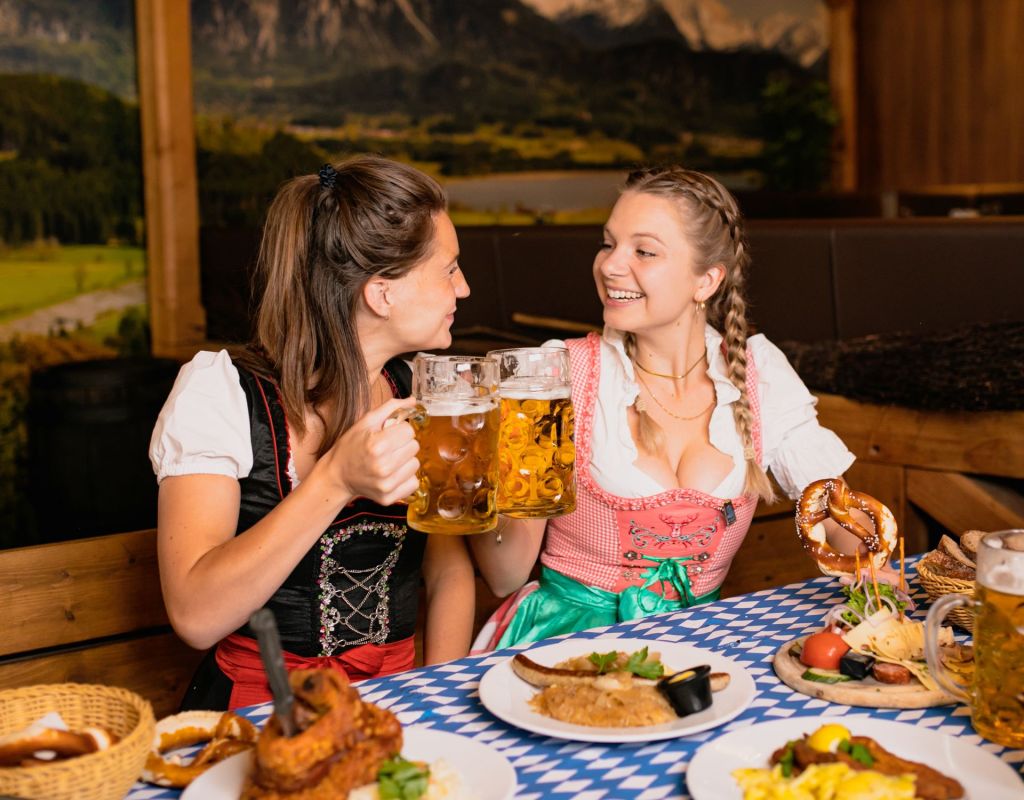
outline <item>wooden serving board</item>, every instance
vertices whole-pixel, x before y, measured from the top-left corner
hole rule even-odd
[[[789,687],[800,693],[838,704],[879,708],[921,708],[956,703],[956,699],[942,690],[929,690],[914,678],[910,684],[898,685],[881,683],[871,677],[858,681],[829,684],[806,680],[801,677],[807,668],[793,651],[796,645],[802,646],[805,636],[787,643],[780,648],[773,659],[773,666],[778,677]]]

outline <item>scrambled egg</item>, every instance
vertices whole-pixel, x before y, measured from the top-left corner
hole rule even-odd
[[[735,770],[731,773],[743,791],[743,800],[912,800],[915,796],[915,780],[913,776],[887,776],[870,770],[854,771],[846,763],[812,764],[798,776],[787,778],[782,776],[781,766],[777,765],[771,769],[744,768]]]

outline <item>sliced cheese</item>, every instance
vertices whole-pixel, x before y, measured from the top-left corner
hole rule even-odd
[[[908,669],[917,680],[929,690],[939,689],[924,660],[924,623],[905,619],[901,620],[890,609],[881,609],[845,634],[843,638],[853,651],[873,657],[882,662],[900,665]],[[939,643],[943,645],[954,643],[952,628],[940,628]]]

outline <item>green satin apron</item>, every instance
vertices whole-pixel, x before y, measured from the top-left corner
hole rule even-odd
[[[719,599],[719,589],[698,597],[693,594],[689,577],[683,563],[690,557],[662,558],[643,556],[655,564],[640,576],[646,580],[642,586],[631,586],[619,594],[583,584],[556,571],[542,566],[539,587],[523,600],[498,644],[498,649],[571,632],[610,625],[620,621],[636,619],[652,614],[670,612]],[[647,590],[656,584],[673,586],[680,598],[673,600]]]

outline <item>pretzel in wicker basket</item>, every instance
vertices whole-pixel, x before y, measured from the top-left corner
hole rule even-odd
[[[56,761],[97,752],[109,748],[117,739],[110,731],[98,726],[92,726],[76,731],[33,725],[21,732],[0,739],[0,767],[31,766],[50,764]]]
[[[29,686],[0,691],[0,737],[16,736],[48,714],[56,713],[72,731],[81,732],[88,728],[102,728],[117,738],[109,747],[70,758],[23,766],[0,768],[0,796],[8,795],[56,800],[121,800],[138,777],[152,740],[154,725],[152,709],[148,701],[134,693],[121,688],[91,684],[66,683]]]

